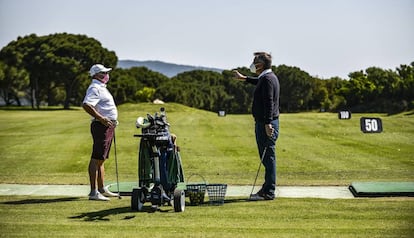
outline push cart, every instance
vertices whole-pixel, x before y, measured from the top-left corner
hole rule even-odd
[[[148,113],[146,118],[142,117],[138,117],[136,123],[136,127],[142,129],[142,134],[135,134],[134,137],[140,137],[138,157],[138,188],[133,188],[131,199],[131,207],[133,210],[142,211],[146,202],[151,202],[151,209],[155,211],[165,204],[172,205],[176,213],[185,211],[185,194],[184,189],[177,186],[184,183],[184,178],[179,149],[176,143],[176,136],[170,133],[166,115],[165,108],[161,108],[159,113],[155,113],[153,116]]]

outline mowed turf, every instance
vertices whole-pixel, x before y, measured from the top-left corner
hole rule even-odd
[[[163,207],[163,212],[150,213],[146,212],[133,212],[130,208],[130,200],[126,198],[121,200],[113,199],[109,202],[97,202],[89,201],[85,198],[51,197],[14,197],[0,196],[0,237],[295,237],[382,237],[413,237],[414,203],[412,199],[403,198],[334,200],[322,199],[288,199],[280,198],[273,201],[249,202],[238,200],[229,201],[222,206],[187,206],[183,213],[174,213],[172,207]]]
[[[404,113],[389,116],[384,114],[352,114],[352,120],[339,120],[336,113],[299,113],[295,114],[280,114],[280,136],[277,142],[277,185],[347,185],[354,181],[414,181],[414,113]],[[0,110],[0,183],[57,184],[88,184],[87,168],[92,142],[89,130],[89,117],[80,107],[72,110]],[[259,164],[259,159],[254,136],[254,123],[251,115],[228,115],[220,118],[216,113],[196,109],[176,104],[164,104],[172,130],[178,137],[185,175],[198,174],[203,176],[207,182],[215,182],[231,184],[252,184]],[[119,106],[119,118],[120,124],[116,131],[119,172],[119,181],[137,181],[137,155],[139,139],[132,136],[141,132],[135,128],[135,118],[159,111],[160,105],[144,104],[127,104]],[[365,134],[360,131],[359,118],[363,116],[381,117],[384,131],[377,134]],[[115,173],[114,154],[112,149],[110,160],[105,163],[107,181],[115,181]],[[192,176],[189,182],[197,182],[203,180],[198,176]],[[262,183],[260,174],[258,183]]]
[[[414,237],[414,201],[410,198],[340,199],[297,199],[279,198],[273,201],[255,202],[245,202],[245,199],[227,198],[224,206],[187,206],[184,213],[173,213],[171,207],[162,207],[163,213],[133,212],[130,208],[130,198],[113,199],[109,202],[88,201],[86,195],[82,198],[60,197],[0,196],[0,237],[322,237]],[[338,121],[336,113],[301,113],[297,114],[282,114],[280,121],[281,129],[277,147],[278,185],[347,185],[354,181],[413,181],[414,161],[414,115],[407,113],[390,116],[381,114],[369,115],[382,118],[384,130],[382,134],[363,134],[359,128],[359,117],[368,114],[353,114],[351,120]],[[0,183],[55,184],[88,184],[87,167],[90,155],[91,139],[89,131],[89,117],[81,108],[72,110],[0,110]],[[202,180],[200,174],[209,182],[218,182],[230,184],[253,184],[259,160],[254,138],[253,121],[250,115],[229,115],[219,118],[216,113],[199,110],[175,104],[165,104],[172,131],[177,134],[186,178],[193,182]],[[129,104],[120,106],[120,124],[116,131],[120,181],[137,181],[137,163],[138,139],[132,136],[140,131],[135,128],[135,118],[159,111],[159,105],[145,104]],[[106,162],[107,180],[115,181],[115,165],[112,151],[110,160]],[[259,185],[263,176],[259,175]]]

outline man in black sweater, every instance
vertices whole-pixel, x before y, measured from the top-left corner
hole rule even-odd
[[[260,75],[256,78],[243,75],[236,70],[234,70],[236,79],[256,85],[253,96],[252,113],[255,120],[255,134],[260,158],[264,158],[261,162],[265,168],[265,181],[258,193],[252,195],[250,199],[253,200],[272,200],[275,198],[276,180],[276,159],[275,146],[279,133],[279,100],[280,88],[278,78],[271,70],[272,59],[270,54],[263,52],[256,52],[254,55],[254,59],[250,67],[251,72]]]

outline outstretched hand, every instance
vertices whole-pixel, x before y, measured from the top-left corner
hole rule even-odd
[[[245,81],[247,77],[236,70],[231,71],[235,74],[234,75],[235,79],[241,81]]]

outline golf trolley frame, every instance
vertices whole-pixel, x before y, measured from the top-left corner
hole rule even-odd
[[[169,133],[169,124],[167,120],[164,108],[160,108],[160,116],[156,112],[154,116],[147,114],[147,118],[138,117],[136,124],[137,128],[142,128],[142,134],[135,134],[134,137],[141,137],[138,156],[138,182],[139,188],[134,188],[132,192],[131,203],[132,210],[142,211],[145,202],[151,202],[151,208],[155,211],[165,204],[173,205],[176,212],[183,212],[185,209],[185,195],[184,190],[177,188],[177,184],[184,182],[184,178],[179,151],[179,147],[176,144],[176,136]]]

